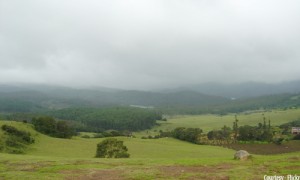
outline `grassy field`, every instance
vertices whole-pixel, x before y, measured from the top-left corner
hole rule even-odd
[[[165,138],[152,140],[146,139],[134,138],[122,137],[118,137],[118,139],[122,140],[128,148],[132,158],[197,158],[214,156],[215,157],[226,157],[232,155],[233,151],[219,147],[204,146],[200,146],[170,138]],[[43,135],[39,134],[37,143],[31,146],[30,152],[26,153],[30,155],[43,156],[59,157],[78,158],[92,158],[95,156],[96,148],[96,144],[102,141],[102,138],[91,138],[89,139],[76,137],[72,139],[65,139],[53,138]],[[213,153],[215,155],[210,155]]]
[[[216,158],[211,155],[206,158],[204,153],[202,157],[186,158],[181,156],[174,158],[154,158],[149,155],[147,158],[111,159],[82,158],[72,157],[73,158],[28,155],[20,155],[0,154],[0,179],[90,179],[150,179],[263,179],[263,175],[293,175],[299,173],[300,167],[300,153],[292,153],[268,156],[264,156],[254,155],[252,160],[244,161],[239,161],[233,160],[232,156],[233,152],[227,155],[220,149],[217,156]],[[201,154],[202,150],[196,153]]]
[[[71,139],[61,139],[49,137],[39,133],[33,130],[31,125],[22,123],[4,121],[0,121],[0,126],[4,124],[9,124],[23,130],[29,131],[36,138],[36,143],[30,146],[25,155],[16,155],[0,153],[0,179],[112,179],[202,179],[263,179],[263,175],[278,175],[299,174],[300,170],[300,148],[298,152],[275,155],[253,155],[253,160],[243,161],[239,161],[233,160],[234,150],[213,146],[197,145],[169,138],[155,139],[148,139],[119,137],[128,148],[131,156],[129,159],[100,159],[94,158],[96,150],[96,144],[102,141],[103,139],[90,138],[90,139],[75,137]],[[200,127],[207,131],[213,128],[219,128],[225,124],[231,126],[234,119],[234,115],[230,115],[221,117],[210,115],[202,116],[183,116],[172,118],[165,122],[160,126],[150,131],[151,132],[157,131],[162,128],[169,129],[180,126],[189,127]],[[286,111],[275,111],[264,113],[267,119],[270,117],[272,124],[281,124],[299,118],[300,114],[300,110],[290,110]],[[262,113],[238,114],[239,124],[256,124],[262,120]],[[146,133],[146,131],[136,134],[141,135]],[[0,129],[0,137],[2,132]]]
[[[235,118],[235,114],[231,114],[222,116],[207,114],[209,115],[197,115],[193,116],[189,115],[185,116],[179,116],[169,117],[167,121],[159,121],[160,125],[153,128],[151,132],[160,130],[169,131],[177,127],[185,127],[200,128],[207,132],[214,129],[219,129],[225,125],[231,127]],[[288,110],[276,110],[264,112],[249,112],[237,114],[238,122],[239,125],[256,125],[260,122],[263,122],[263,114],[268,122],[269,118],[272,125],[278,125],[295,120],[300,119],[300,109],[290,109]]]

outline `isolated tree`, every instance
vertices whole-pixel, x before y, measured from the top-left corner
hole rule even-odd
[[[32,123],[37,131],[38,131],[45,134],[53,136],[57,133],[56,124],[56,122],[54,118],[46,116],[42,117],[36,118],[35,117],[32,119]]]
[[[263,116],[263,129],[266,130],[267,128],[266,122],[266,118],[265,118],[264,114],[262,114]]]
[[[57,121],[56,126],[57,132],[55,136],[55,137],[64,138],[71,138],[75,133],[72,127],[65,121]]]
[[[235,121],[233,123],[234,139],[237,140],[237,138],[239,130],[238,123],[237,115],[235,115]]]
[[[100,158],[129,158],[130,154],[126,152],[129,150],[128,149],[124,144],[123,146],[123,141],[118,140],[114,138],[109,138],[97,144],[97,148],[96,155],[95,157]]]

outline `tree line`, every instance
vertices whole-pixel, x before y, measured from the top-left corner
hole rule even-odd
[[[71,108],[54,111],[47,112],[47,115],[60,119],[74,121],[75,127],[77,131],[101,132],[112,129],[115,130],[125,130],[134,131],[148,129],[156,124],[156,120],[162,120],[162,115],[160,112],[148,109],[128,107],[111,107],[109,108]]]
[[[95,132],[99,133],[107,130],[130,131],[135,131],[149,129],[156,124],[156,120],[162,120],[162,114],[160,111],[152,109],[129,107],[122,106],[120,107],[113,107],[91,108],[68,108],[57,110],[48,111],[32,113],[22,113],[2,114],[2,119],[11,120],[24,121],[31,122],[33,118],[40,117],[46,117],[44,116],[52,117],[56,119],[66,121],[67,123],[72,125],[76,132]]]
[[[218,130],[212,130],[205,134],[203,133],[202,129],[198,128],[190,128],[178,127],[171,131],[165,132],[160,130],[160,135],[154,137],[156,138],[167,137],[172,137],[181,140],[186,141],[197,144],[202,144],[217,145],[237,143],[248,142],[272,142],[277,144],[281,144],[285,140],[295,139],[300,139],[300,135],[292,135],[290,130],[292,126],[300,126],[300,120],[299,120],[284,124],[278,127],[271,126],[271,121],[266,121],[265,117],[263,117],[263,121],[255,126],[246,125],[240,126],[238,124],[238,120],[236,116],[232,127],[224,126]]]

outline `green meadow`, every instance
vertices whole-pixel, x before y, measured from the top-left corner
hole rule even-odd
[[[220,116],[210,114],[206,115],[194,115],[196,116],[186,115],[170,116],[167,121],[159,121],[159,125],[151,130],[161,130],[168,131],[173,129],[177,127],[183,127],[200,128],[207,132],[214,129],[219,129],[225,125],[231,127],[235,119],[235,115],[237,115],[237,119],[239,120],[238,125],[256,125],[259,123],[263,122],[263,117],[265,117],[267,121],[270,120],[272,125],[278,125],[295,120],[300,119],[300,109],[294,109],[284,110],[276,109],[271,111],[259,111],[247,112],[236,114],[231,114]]]
[[[146,131],[135,133],[136,138],[122,137],[118,137],[129,148],[130,158],[126,159],[104,159],[94,158],[96,151],[96,145],[104,139],[100,138],[88,138],[74,137],[71,139],[62,139],[50,137],[39,133],[34,130],[31,125],[19,122],[5,121],[0,121],[0,127],[4,124],[10,124],[21,130],[29,131],[34,137],[36,141],[34,144],[30,145],[25,154],[20,155],[0,153],[0,179],[263,179],[263,175],[281,175],[296,174],[300,172],[300,151],[292,153],[273,155],[258,155],[254,154],[252,160],[242,161],[233,160],[234,150],[216,146],[197,145],[177,140],[172,138],[150,139],[141,139],[139,136],[147,134]],[[186,127],[198,127],[207,131],[215,128],[217,129],[225,125],[231,126],[234,119],[234,115],[219,116],[211,115],[204,115],[200,116],[180,116],[169,118],[167,122],[160,121],[161,125],[149,130],[148,133],[154,133],[160,130],[169,130],[173,128],[181,126]],[[264,112],[265,117],[270,119],[273,125],[277,125],[300,118],[300,110],[291,110],[283,111],[277,110],[270,112]],[[246,124],[254,125],[262,121],[262,112],[255,112],[251,113],[244,113],[237,116],[241,125]],[[0,129],[0,135],[4,134]]]

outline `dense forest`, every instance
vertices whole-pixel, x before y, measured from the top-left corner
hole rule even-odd
[[[10,120],[29,121],[37,117],[47,116],[55,118],[59,120],[63,120],[72,124],[73,128],[77,131],[81,131],[100,132],[111,129],[118,130],[129,130],[131,131],[142,130],[150,128],[156,124],[156,120],[162,120],[162,114],[158,111],[152,109],[148,109],[131,107],[120,107],[92,108],[69,108],[58,110],[47,111],[38,113],[17,113],[2,115],[4,119]]]
[[[92,131],[96,132],[99,131],[112,129],[117,130],[141,130],[150,128],[155,125],[156,121],[162,119],[162,115],[158,112],[153,110],[139,108],[127,107],[114,107],[112,108],[104,108],[100,109],[92,108],[71,108],[47,112],[46,114],[52,116],[56,118],[67,120],[72,120],[77,122],[77,129],[81,131]]]

